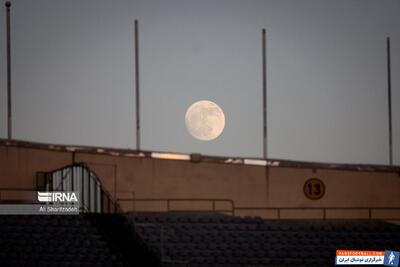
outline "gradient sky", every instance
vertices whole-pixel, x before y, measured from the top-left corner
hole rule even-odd
[[[385,37],[392,36],[392,72],[394,163],[400,165],[400,0],[247,0],[145,0],[137,1],[73,0],[14,0],[12,8],[13,138],[40,142],[128,148],[135,149],[135,111],[133,43],[134,19],[140,19],[140,51],[142,138],[142,150],[193,152],[211,155],[257,157],[262,157],[262,100],[261,29],[267,28],[268,65],[268,157],[323,162],[388,164],[388,136]],[[208,99],[220,105],[226,115],[226,128],[220,137],[210,142],[196,140],[186,131],[184,117],[186,110],[194,101]],[[5,10],[3,2],[0,23],[0,137],[6,137],[6,111]]]

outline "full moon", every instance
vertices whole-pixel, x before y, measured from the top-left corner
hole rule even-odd
[[[218,137],[222,132],[225,126],[225,116],[222,109],[215,103],[211,101],[207,100],[202,100],[192,104],[186,111],[185,119],[186,127],[189,132],[194,138],[205,141],[209,141],[214,139]]]

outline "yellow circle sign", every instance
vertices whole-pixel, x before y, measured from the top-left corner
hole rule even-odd
[[[315,178],[310,178],[304,183],[303,190],[306,197],[312,200],[316,200],[320,199],[324,196],[325,192],[325,186],[321,179]]]

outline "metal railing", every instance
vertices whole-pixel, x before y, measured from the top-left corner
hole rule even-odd
[[[225,213],[229,213],[234,216],[235,205],[233,199],[213,198],[117,198],[117,203],[124,202],[135,202],[133,203],[140,202],[165,202],[166,211],[169,212],[177,211],[182,212],[204,212]],[[174,209],[170,206],[175,202],[188,202],[192,203],[199,202],[211,203],[211,209],[195,209],[197,210],[189,209],[191,210]],[[229,209],[217,209],[217,203],[228,203],[230,207]]]
[[[292,216],[282,216],[282,211],[310,211],[308,210],[316,211],[321,211],[321,216],[314,218],[317,219],[321,219],[325,220],[330,219],[364,219],[395,220],[400,220],[400,214],[389,217],[374,216],[374,211],[400,211],[400,207],[356,207],[358,206],[344,207],[333,206],[329,207],[235,207],[235,215],[239,211],[275,211],[275,219],[290,219]],[[348,217],[333,216],[329,216],[326,214],[330,211],[353,211],[366,211],[368,215],[354,218],[350,216]],[[304,219],[309,219],[311,218],[304,217]]]
[[[15,196],[11,199],[3,196],[5,195],[4,193],[6,192],[10,192],[14,193],[13,195],[21,193],[30,193],[36,197],[37,191],[36,189],[32,188],[0,188],[0,203],[25,203],[29,203],[36,202],[31,199],[21,199],[21,197],[16,198]]]
[[[50,191],[75,191],[79,192],[80,200],[80,210],[85,213],[116,213],[122,215],[123,211],[118,203],[112,199],[111,195],[102,188],[101,182],[97,175],[86,165],[83,163],[76,163],[78,164],[69,165],[50,172],[37,173],[37,185],[39,189]],[[135,233],[139,236],[141,241],[148,247],[148,244],[145,243],[143,237],[138,230],[136,225],[134,224],[131,226]],[[94,218],[90,217],[97,226],[105,235],[110,241],[111,239],[101,225],[98,224]],[[165,261],[161,256],[161,262],[170,262],[174,263],[175,261],[169,259]]]
[[[73,191],[79,193],[79,207],[82,212],[93,213],[122,213],[122,210],[118,204],[112,200],[112,198],[108,192],[103,189],[101,182],[97,175],[84,164],[82,163],[79,163],[70,165],[48,172],[41,172],[37,173],[37,186],[38,190],[51,191]]]
[[[271,215],[272,219],[289,219],[294,217],[281,215],[286,211],[321,211],[320,216],[315,216],[315,219],[341,219],[339,218],[350,219],[353,217],[337,216],[329,216],[329,211],[342,211],[340,212],[349,211],[365,211],[367,215],[361,217],[365,219],[396,220],[400,220],[400,214],[387,217],[381,216],[375,216],[377,211],[400,211],[400,207],[361,207],[357,206],[343,207],[336,206],[324,207],[273,207],[275,206],[267,207],[236,207],[234,201],[231,199],[207,198],[118,198],[117,203],[126,202],[161,202],[165,203],[165,209],[162,211],[171,212],[203,212],[226,213],[233,215],[237,215],[242,211],[254,211],[259,212],[255,215],[262,217],[259,213],[263,211],[271,211],[275,213],[275,215]],[[173,209],[171,204],[175,202],[185,202],[189,203],[198,202],[206,202],[211,203],[211,208],[206,210],[202,209],[195,209],[197,210],[189,209],[184,210],[182,209]],[[216,206],[218,202],[222,202],[229,203],[229,208],[225,209],[217,209]],[[157,211],[153,209],[145,210],[140,209],[137,211]],[[309,217],[304,216],[304,219],[311,219]],[[136,208],[131,211],[135,212]]]

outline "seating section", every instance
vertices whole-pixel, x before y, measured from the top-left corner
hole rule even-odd
[[[400,226],[379,221],[347,220],[272,220],[266,221],[256,217],[237,217],[213,214],[145,213],[128,213],[128,219],[135,223],[139,231],[155,252],[160,254],[165,266],[188,266],[192,267],[209,266],[333,266],[336,249],[369,250],[400,250]]]
[[[144,247],[138,249],[137,240],[129,238],[132,232],[126,232],[132,228],[124,216],[113,214],[106,215],[83,214],[79,215],[48,215],[44,216],[36,215],[0,215],[0,266],[47,266],[51,267],[76,266],[133,266],[132,261],[140,262],[140,255],[146,255]],[[120,249],[129,243],[126,249],[130,249],[131,257],[125,257],[126,252]],[[142,266],[158,266],[155,264],[145,264]]]
[[[109,242],[113,244],[122,255],[123,255],[129,266],[137,266],[140,262],[139,266],[161,267],[160,259],[158,254],[151,251],[149,247],[138,233],[137,228],[129,222],[125,216],[118,214],[90,214],[93,220],[100,229],[105,233],[108,238]]]
[[[175,267],[186,266],[195,267],[210,266],[223,267],[250,266],[254,267],[269,266],[334,266],[335,250],[340,249],[377,250],[400,250],[400,226],[381,221],[367,220],[266,220],[256,217],[236,217],[219,214],[145,213],[129,213],[125,216],[114,214],[90,214],[55,216],[56,215],[34,216],[0,215],[0,266],[122,266],[160,266]]]

